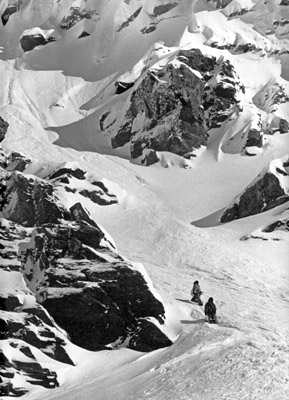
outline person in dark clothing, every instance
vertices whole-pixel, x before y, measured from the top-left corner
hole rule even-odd
[[[216,323],[216,305],[215,305],[212,297],[210,297],[205,305],[205,314],[208,318],[208,322],[212,323]]]
[[[191,295],[192,297],[191,301],[194,302],[195,302],[202,306],[203,304],[203,303],[200,297],[202,293],[199,283],[200,282],[196,280],[194,283],[193,287],[191,291]]]

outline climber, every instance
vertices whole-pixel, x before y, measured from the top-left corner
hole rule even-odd
[[[205,314],[208,318],[208,322],[211,323],[216,323],[216,305],[215,305],[212,297],[210,297],[205,305]]]
[[[194,283],[193,287],[191,291],[191,295],[192,297],[191,301],[194,302],[198,303],[201,307],[203,304],[203,303],[200,297],[202,293],[199,283],[200,282],[196,280]]]

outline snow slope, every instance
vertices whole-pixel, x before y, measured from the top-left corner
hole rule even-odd
[[[286,67],[282,57],[269,56],[278,48],[289,48],[286,35],[280,40],[264,35],[262,22],[265,14],[270,23],[273,17],[270,7],[278,14],[278,2],[245,1],[243,5],[254,10],[240,17],[225,19],[234,6],[239,10],[241,2],[233,1],[223,11],[216,10],[214,4],[199,0],[195,6],[195,16],[189,13],[190,1],[183,2],[186,16],[179,25],[163,21],[152,36],[136,36],[134,29],[143,23],[136,20],[118,36],[115,46],[104,44],[103,38],[96,40],[99,32],[108,33],[102,29],[112,14],[121,19],[128,11],[117,12],[120,1],[100,2],[99,8],[106,6],[101,23],[83,43],[74,40],[82,30],[81,22],[61,35],[58,41],[23,55],[17,44],[22,31],[35,24],[43,26],[56,21],[48,18],[57,5],[52,1],[44,3],[39,16],[28,10],[36,2],[26,1],[21,16],[26,12],[29,17],[19,28],[15,13],[2,36],[0,114],[11,126],[2,144],[5,151],[20,151],[34,160],[28,172],[41,176],[61,162],[76,162],[87,171],[108,183],[119,193],[119,204],[105,208],[89,203],[85,204],[93,218],[109,232],[122,255],[143,264],[157,291],[165,300],[170,311],[168,319],[171,330],[179,333],[172,347],[147,354],[127,350],[93,353],[75,347],[73,357],[77,365],[57,368],[61,387],[51,390],[34,387],[23,398],[29,400],[39,399],[132,400],[172,400],[287,399],[289,390],[288,370],[289,318],[288,262],[289,258],[288,233],[268,240],[257,239],[239,240],[289,211],[286,204],[265,213],[223,225],[216,224],[217,214],[255,178],[273,160],[289,154],[289,134],[267,136],[265,148],[253,158],[224,151],[223,131],[210,138],[207,148],[196,158],[184,163],[183,158],[163,153],[163,161],[146,169],[128,161],[126,149],[116,152],[111,151],[107,137],[98,138],[95,126],[98,116],[97,112],[110,97],[106,91],[118,76],[133,68],[153,43],[166,38],[166,45],[179,45],[185,48],[194,46],[211,55],[224,55],[231,60],[248,94],[252,97],[273,80],[288,87]],[[213,295],[218,309],[219,325],[209,325],[205,322],[203,309],[189,302],[191,285],[197,278],[200,282],[204,300]],[[221,46],[240,43],[247,37],[261,50],[243,54],[209,46],[213,42]],[[100,68],[95,68],[95,54],[103,56],[110,48],[114,49]],[[276,116],[289,119],[288,103],[277,107]],[[145,1],[147,12],[155,6],[155,1]],[[135,10],[137,1],[126,2]],[[10,37],[16,42],[6,47]],[[111,35],[104,38],[111,44]],[[248,121],[241,121],[241,130]],[[10,290],[17,290],[17,281]],[[258,29],[250,29],[253,22]],[[98,2],[90,1],[91,8]],[[125,103],[125,93],[120,102]],[[159,0],[158,5],[167,3]]]

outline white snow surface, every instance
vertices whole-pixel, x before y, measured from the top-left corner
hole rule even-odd
[[[209,47],[209,42],[216,41],[220,44],[235,42],[248,37],[262,49],[275,49],[278,44],[273,36],[271,41],[253,28],[250,13],[240,18],[226,20],[229,5],[222,12],[204,1],[184,1],[183,6],[187,13],[181,26],[164,20],[153,36],[142,37],[137,30],[136,21],[118,35],[114,46],[111,23],[104,27],[122,3],[135,9],[138,1],[99,1],[99,11],[103,19],[91,37],[75,40],[80,29],[79,24],[61,35],[57,41],[23,55],[16,44],[23,31],[38,26],[48,30],[55,23],[57,2],[27,0],[19,18],[14,13],[6,27],[1,27],[1,67],[0,115],[11,124],[2,146],[6,152],[19,151],[34,160],[28,171],[42,177],[46,176],[61,163],[81,168],[107,182],[118,191],[118,204],[102,208],[88,201],[84,204],[93,219],[109,232],[121,254],[145,268],[157,292],[166,304],[168,333],[175,335],[175,343],[170,347],[147,354],[124,349],[94,353],[72,346],[76,367],[57,363],[56,369],[61,387],[51,390],[35,386],[29,388],[30,392],[21,398],[28,400],[226,400],[287,400],[289,391],[289,257],[288,232],[267,234],[265,239],[239,239],[289,214],[288,203],[262,214],[221,225],[217,222],[220,211],[247,186],[274,160],[280,159],[288,154],[289,134],[267,136],[265,148],[254,157],[245,157],[232,150],[225,150],[224,144],[228,138],[254,124],[253,112],[247,108],[236,125],[231,124],[225,133],[219,132],[209,140],[208,148],[199,152],[198,157],[188,160],[162,152],[160,163],[147,168],[131,163],[124,149],[113,152],[106,137],[101,137],[96,127],[99,116],[98,110],[107,102],[115,103],[116,113],[120,113],[118,101],[123,105],[128,95],[111,100],[107,91],[118,76],[137,78],[148,61],[139,61],[153,44],[161,40],[168,46],[198,47],[203,51],[218,57],[224,54],[233,64],[248,93],[254,95],[273,79],[281,82],[282,60],[257,53],[237,54]],[[218,325],[206,324],[202,307],[190,303],[190,291],[195,279],[200,281],[204,301],[213,295],[218,311]],[[255,19],[259,8],[262,16],[270,14],[268,8],[275,9],[279,1],[268,1],[266,11],[261,0],[247,1],[243,5],[248,8],[254,5],[255,27],[262,27],[262,21]],[[8,273],[1,273],[1,291],[7,282],[6,292],[24,289],[19,273],[9,273],[13,279],[7,283]],[[160,0],[146,1],[141,15],[143,24],[150,10],[167,2]],[[113,22],[118,26],[125,15],[131,15],[125,7]],[[282,117],[289,119],[288,105],[282,109]],[[197,13],[188,13],[195,2]],[[233,4],[239,9],[241,2],[234,0]],[[170,55],[164,46],[163,57]],[[93,8],[97,2],[92,0],[88,3]],[[155,54],[157,63],[163,56]],[[1,4],[2,13],[8,2]],[[163,36],[170,31],[167,42]],[[64,1],[64,9],[71,3]]]

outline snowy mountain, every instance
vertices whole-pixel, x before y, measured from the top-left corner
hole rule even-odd
[[[165,400],[288,399],[289,299],[288,283],[289,181],[289,2],[285,0],[18,0],[1,0],[0,5],[0,85],[0,242],[1,342],[0,393],[3,398],[21,396],[25,399],[98,399]],[[206,322],[203,307],[191,302],[191,288],[195,280],[200,280],[204,302],[213,295],[217,308],[218,323],[212,326]]]

